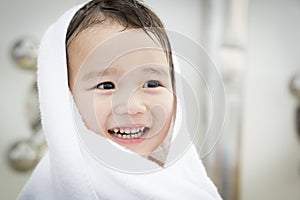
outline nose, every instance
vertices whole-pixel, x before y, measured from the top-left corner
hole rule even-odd
[[[145,100],[142,96],[138,91],[136,91],[132,93],[127,95],[122,95],[114,96],[112,101],[114,112],[115,113],[119,115],[127,114],[130,115],[142,114],[146,112],[147,110],[147,108]]]

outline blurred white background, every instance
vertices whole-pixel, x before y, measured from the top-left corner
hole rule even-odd
[[[245,66],[239,72],[242,78],[238,83],[240,103],[239,118],[237,122],[240,128],[237,137],[233,140],[238,143],[238,169],[237,192],[239,200],[280,200],[284,199],[295,200],[300,199],[300,139],[297,135],[295,125],[295,109],[300,102],[290,94],[288,85],[293,74],[300,70],[300,0],[249,0],[246,4],[247,11],[244,16],[244,27],[247,32],[243,34],[242,44],[238,43],[245,49]],[[31,131],[26,118],[25,105],[34,77],[34,73],[18,68],[11,58],[10,51],[15,41],[24,36],[30,36],[39,40],[47,27],[57,19],[65,10],[78,3],[84,1],[74,0],[57,1],[59,0],[45,1],[32,0],[22,1],[2,1],[0,11],[1,36],[0,41],[0,89],[1,93],[0,114],[0,199],[6,200],[15,199],[32,172],[21,173],[10,168],[7,161],[7,152],[14,141],[31,136]],[[216,46],[221,46],[223,41],[221,36],[228,28],[222,19],[222,15],[218,11],[224,9],[228,11],[228,6],[238,2],[233,0],[211,0],[210,9],[215,6],[215,13],[217,20],[210,21],[218,24],[209,24],[205,18],[208,13],[207,0],[191,0],[187,1],[179,0],[145,0],[161,17],[169,29],[175,30],[189,37],[206,48],[215,61],[222,66]],[[224,132],[220,143],[225,140],[230,133]],[[210,39],[215,39],[213,48]],[[226,65],[222,71],[226,73]],[[215,36],[208,37],[208,33]],[[222,32],[216,34],[217,30]]]

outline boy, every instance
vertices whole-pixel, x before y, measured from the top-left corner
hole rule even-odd
[[[203,199],[207,200],[221,199],[215,187],[208,177],[195,149],[191,147],[180,157],[176,161],[172,160],[166,168],[167,157],[178,150],[170,141],[173,130],[172,124],[177,106],[176,98],[174,94],[175,85],[172,56],[168,38],[160,21],[155,14],[136,0],[93,0],[84,5],[80,5],[69,10],[53,25],[46,32],[41,43],[38,60],[38,87],[43,129],[46,136],[48,147],[48,152],[38,165],[18,199],[63,199],[93,199]],[[72,110],[73,98],[89,134],[80,136],[97,136],[93,144],[84,146],[78,135],[80,128],[74,118],[77,110]],[[117,169],[98,160],[91,152],[95,148],[107,158],[111,157],[123,164],[124,169]],[[112,141],[130,150],[130,155],[117,151],[109,145],[108,141]],[[129,172],[125,170],[128,164],[132,167],[145,168],[144,173]],[[160,170],[146,171],[152,167]]]
[[[76,13],[69,26],[66,40],[68,56],[69,84],[78,108],[87,127],[93,131],[106,137],[135,152],[147,157],[163,142],[169,130],[174,111],[175,94],[173,96],[174,78],[173,65],[169,41],[162,24],[156,15],[150,10],[138,2],[132,1],[91,1]],[[112,43],[117,43],[115,48],[122,49],[122,52],[116,53]],[[94,61],[91,55],[99,52]],[[139,44],[136,48],[133,44]]]

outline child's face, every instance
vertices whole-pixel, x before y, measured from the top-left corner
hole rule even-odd
[[[173,115],[174,109],[174,97],[172,87],[172,83],[167,59],[165,54],[160,47],[151,40],[142,30],[135,29],[126,33],[126,37],[129,42],[123,39],[108,45],[98,45],[108,39],[118,34],[122,34],[123,27],[116,25],[111,25],[106,27],[88,29],[76,37],[68,47],[68,56],[69,84],[80,113],[87,127],[93,131],[102,135],[135,152],[147,155],[156,149],[163,141],[169,130]],[[141,45],[140,49],[129,52],[133,48],[129,47],[127,53],[122,55],[113,55],[118,49],[127,48],[128,44],[137,44]],[[107,62],[109,57],[112,57],[111,62]],[[138,47],[133,45],[135,50]],[[158,46],[161,50],[157,50]]]

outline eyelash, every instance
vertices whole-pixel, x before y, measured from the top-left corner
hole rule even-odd
[[[103,82],[97,85],[96,88],[102,90],[110,90],[115,89],[115,87],[114,83],[107,81],[105,82]],[[163,85],[157,80],[151,80],[147,81],[147,82],[143,84],[143,88],[155,88],[160,87]]]
[[[97,85],[96,88],[102,90],[108,90],[115,89],[115,85],[111,82],[107,81],[108,82],[104,82]],[[106,85],[107,87],[109,83],[110,84],[110,88],[105,88]]]
[[[145,84],[144,82],[143,88],[154,88],[161,87],[162,86],[160,82],[156,80],[151,80],[147,81]],[[149,86],[149,84],[147,87],[147,83],[148,84],[150,83],[155,85]]]

